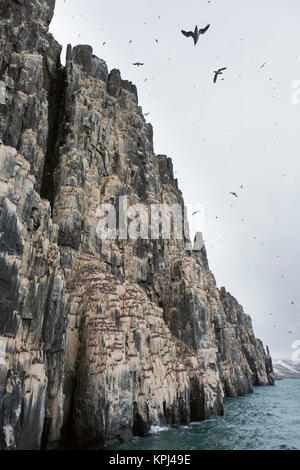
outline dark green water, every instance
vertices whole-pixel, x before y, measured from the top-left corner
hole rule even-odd
[[[137,438],[129,445],[121,445],[107,448],[113,449],[132,450],[238,450],[300,450],[300,380],[287,380],[276,383],[275,387],[255,387],[254,394],[243,397],[233,398],[226,401],[224,417],[214,417],[207,421],[199,423],[193,423],[189,428],[171,429],[141,438]]]

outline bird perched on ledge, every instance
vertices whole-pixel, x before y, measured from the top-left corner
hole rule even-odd
[[[183,30],[181,30],[182,34],[187,37],[192,37],[194,41],[194,43],[195,47],[197,43],[201,34],[203,34],[209,29],[210,25],[209,23],[205,28],[202,29],[198,29],[198,27],[196,24],[194,32],[191,31],[187,32]]]

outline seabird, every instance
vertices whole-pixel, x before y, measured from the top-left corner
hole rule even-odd
[[[219,69],[216,71],[214,71],[215,76],[214,77],[214,83],[218,82],[217,81],[218,76],[224,73],[222,72],[228,68],[226,67],[223,68]]]
[[[198,27],[196,24],[194,32],[190,31],[186,32],[188,31],[181,30],[182,34],[187,37],[192,37],[194,41],[194,43],[195,47],[197,43],[201,34],[203,34],[209,29],[210,25],[209,23],[205,28],[201,29],[198,29]]]
[[[144,65],[144,63],[137,62],[132,64],[135,66],[139,66],[137,67]]]
[[[237,198],[238,198],[237,194],[234,192],[230,192],[230,194],[236,197]]]
[[[193,213],[192,216],[197,215],[195,214],[200,213],[200,211],[197,211]]]

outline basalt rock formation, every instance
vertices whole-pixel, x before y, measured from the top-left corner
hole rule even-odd
[[[5,83],[5,103],[0,106],[0,449],[54,449],[60,447],[101,448],[105,442],[129,440],[132,435],[143,436],[153,424],[172,425],[186,424],[223,412],[224,397],[250,393],[254,385],[273,384],[272,360],[254,335],[250,318],[234,298],[224,289],[219,290],[209,267],[204,247],[197,251],[185,250],[186,239],[100,240],[96,228],[99,221],[98,206],[104,202],[118,206],[119,196],[128,196],[128,204],[184,204],[169,157],[153,154],[152,126],[145,121],[134,84],[121,79],[118,69],[108,72],[106,64],[94,55],[90,46],[68,47],[66,66],[60,64],[61,47],[47,30],[54,12],[55,0],[0,0],[0,80]]]

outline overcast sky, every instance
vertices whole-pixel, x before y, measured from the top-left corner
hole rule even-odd
[[[210,266],[219,287],[224,286],[236,297],[253,320],[256,335],[269,345],[274,358],[290,358],[292,354],[291,343],[300,339],[300,300],[299,277],[300,266],[299,215],[300,189],[300,105],[292,103],[292,83],[300,79],[300,4],[299,0],[122,0],[56,0],[56,12],[50,30],[64,48],[68,44],[91,44],[95,54],[107,62],[109,69],[120,68],[123,78],[133,81],[138,86],[139,102],[154,128],[155,151],[172,157],[177,178],[187,204],[204,206],[206,215],[204,228],[199,216],[193,219],[198,228],[204,232]],[[195,47],[191,38],[185,38],[179,30],[194,30],[195,25],[203,27],[210,23],[211,27]],[[213,71],[222,66],[228,67],[223,76],[224,80],[213,84]],[[137,61],[145,62],[139,69],[131,64]],[[238,194],[238,199],[229,194],[232,190]]]

